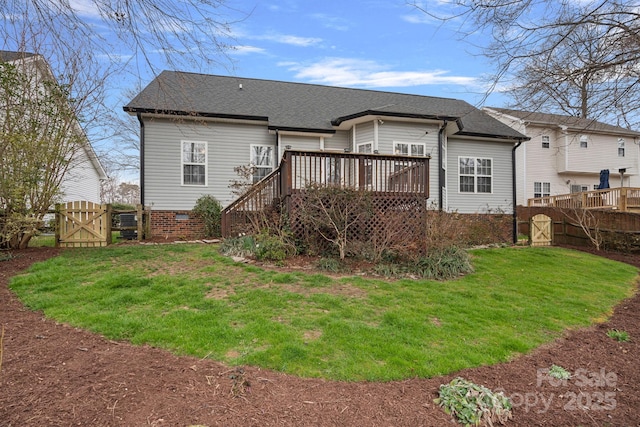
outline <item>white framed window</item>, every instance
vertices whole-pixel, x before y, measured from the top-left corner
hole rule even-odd
[[[617,145],[618,157],[625,157],[625,140],[622,138],[618,138]]]
[[[550,183],[548,182],[534,182],[534,198],[546,197],[550,196]]]
[[[250,164],[253,168],[253,182],[255,183],[261,180],[272,172],[274,162],[273,155],[274,151],[273,146],[267,145],[250,145]]]
[[[459,171],[459,192],[464,193],[492,193],[492,180],[493,162],[491,158],[463,157],[458,157]]]
[[[394,142],[393,145],[393,151],[395,155],[409,156],[418,157],[424,157],[426,152],[426,144],[422,143],[416,143]],[[394,165],[395,172],[399,171],[407,166],[404,162],[399,162]]]
[[[182,153],[181,157],[182,185],[207,186],[207,142],[201,141],[181,141],[181,149]]]
[[[576,184],[572,184],[570,187],[570,193],[577,193],[589,191],[589,187],[588,185]]]
[[[371,159],[365,159],[364,164],[365,184],[370,186],[373,182],[373,165]],[[369,154],[373,153],[373,142],[368,142],[364,143],[357,144],[356,148],[358,153]]]
[[[588,148],[588,136],[586,135],[581,135],[580,138],[580,147],[583,148]]]
[[[542,148],[550,148],[550,136],[548,135],[542,135],[541,138],[541,144]]]
[[[394,154],[399,155],[419,157],[424,157],[426,150],[426,143],[412,143],[398,142],[394,142]]]

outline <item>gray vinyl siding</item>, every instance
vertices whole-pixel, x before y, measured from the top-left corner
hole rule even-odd
[[[191,210],[200,196],[207,194],[214,196],[225,206],[236,198],[228,187],[232,180],[238,180],[239,176],[232,169],[237,166],[248,165],[250,161],[250,148],[252,144],[270,145],[274,147],[274,156],[276,143],[275,135],[270,135],[265,125],[257,125],[218,123],[196,123],[187,121],[151,120],[146,119],[145,124],[145,138],[144,203],[156,210]],[[207,186],[182,186],[181,154],[181,140],[207,142]]]
[[[281,140],[281,144],[284,146],[290,145],[293,150],[301,150],[316,151],[320,150],[320,136],[310,136],[288,135],[282,135]]]
[[[351,131],[337,131],[334,135],[328,138],[325,138],[325,151],[342,151],[346,148],[350,148]]]
[[[467,141],[456,138],[450,137],[448,143],[447,173],[448,195],[448,210],[463,213],[485,213],[500,210],[506,213],[512,213],[513,206],[511,156],[512,144],[503,142],[481,141]],[[458,175],[459,170],[458,163],[459,157],[492,158],[492,194],[478,193],[460,193]]]
[[[438,157],[438,127],[435,125],[420,123],[412,123],[394,122],[390,120],[385,120],[383,124],[378,126],[378,149],[380,154],[394,154],[394,143],[402,143],[425,144],[425,155],[431,155],[432,159],[429,162],[429,204],[438,202],[438,189],[439,173],[438,168],[439,164]]]
[[[356,125],[356,132],[355,143],[353,148],[356,149],[358,143],[359,144],[366,143],[374,141],[374,126],[373,122],[369,122]]]

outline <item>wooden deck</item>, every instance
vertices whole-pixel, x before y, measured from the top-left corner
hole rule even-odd
[[[286,150],[279,167],[261,181],[252,186],[250,190],[223,210],[222,215],[222,235],[226,237],[237,236],[247,232],[255,215],[271,207],[290,209],[291,196],[303,194],[307,186],[334,186],[369,191],[376,200],[385,200],[379,206],[393,206],[407,199],[422,199],[426,202],[429,196],[429,157],[417,157],[371,154]]]
[[[528,199],[528,206],[533,207],[553,207],[569,209],[611,209],[623,212],[640,212],[640,188],[630,187],[619,187],[606,189],[536,198]]]

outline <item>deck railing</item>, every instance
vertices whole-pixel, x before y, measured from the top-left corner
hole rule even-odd
[[[239,232],[234,230],[243,230],[251,220],[251,216],[266,209],[268,207],[279,202],[281,195],[280,189],[281,175],[281,169],[278,168],[257,183],[252,186],[248,191],[233,202],[222,211],[221,220],[221,232],[224,237],[238,234]]]
[[[301,190],[310,185],[331,186],[337,186],[367,190],[378,193],[408,193],[421,194],[428,198],[429,183],[428,178],[428,157],[395,156],[391,155],[302,151],[289,151],[285,152],[281,163],[282,195],[286,196]]]
[[[592,191],[534,198],[528,200],[528,206],[533,207],[554,207],[570,209],[614,209],[620,211],[640,211],[640,188],[630,187],[619,187]]]
[[[429,157],[417,157],[371,154],[288,150],[284,154],[279,168],[249,189],[250,190],[222,211],[222,234],[226,237],[238,234],[251,219],[253,215],[277,203],[285,202],[291,194],[303,192],[308,186],[338,186],[370,191],[384,197],[395,197],[418,196],[427,199],[429,194],[429,170],[428,165]]]

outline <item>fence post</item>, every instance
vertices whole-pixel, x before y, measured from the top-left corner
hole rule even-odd
[[[63,206],[59,203],[55,205],[55,246],[56,248],[60,247],[60,230],[62,226],[62,221],[61,206]]]
[[[620,190],[619,204],[618,209],[622,212],[626,212],[627,210],[627,188],[623,186]]]
[[[106,244],[107,246],[111,244],[113,240],[112,232],[113,216],[112,206],[111,204],[107,204],[103,206],[105,206],[106,214],[106,225],[105,229],[106,239]]]
[[[138,204],[136,207],[137,232],[137,239],[138,241],[142,241],[144,237],[144,225],[143,208],[142,204]]]

